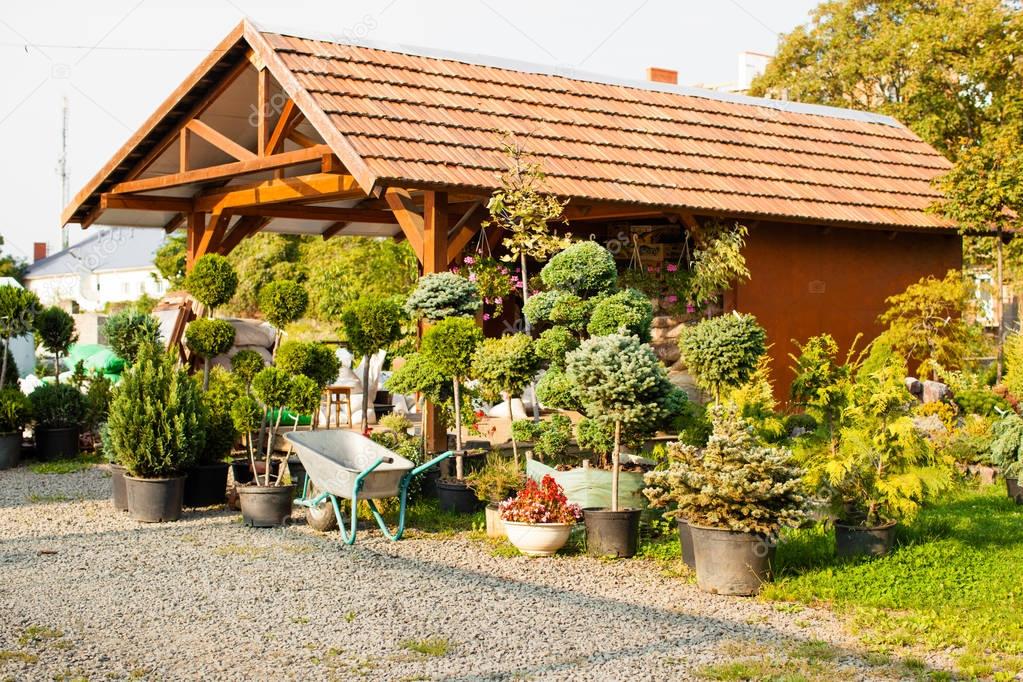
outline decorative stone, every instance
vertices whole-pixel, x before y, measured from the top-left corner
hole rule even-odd
[[[913,418],[914,428],[930,440],[936,440],[943,437],[947,434],[947,429],[943,423],[937,415],[928,415],[926,416],[918,416]]]
[[[938,402],[951,399],[952,395],[951,389],[945,384],[941,382],[927,380],[922,383],[922,399],[924,403]]]
[[[653,329],[666,329],[672,327],[674,320],[671,316],[661,315],[653,318],[651,325]]]
[[[680,323],[667,331],[665,336],[670,339],[677,339],[688,325],[684,323]]]
[[[655,354],[664,364],[670,366],[680,359],[680,351],[676,343],[672,342],[664,342],[662,343],[651,344]]]
[[[922,399],[923,393],[923,383],[914,377],[906,377],[904,381],[907,391],[919,399]]]

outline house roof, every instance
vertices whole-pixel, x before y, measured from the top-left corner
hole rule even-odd
[[[247,45],[272,75],[367,193],[389,186],[442,188],[489,194],[506,164],[500,132],[511,133],[544,166],[549,191],[567,198],[703,213],[896,228],[950,228],[950,222],[926,210],[940,195],[930,182],[951,167],[946,159],[902,124],[890,118],[864,112],[741,96],[657,83],[623,81],[517,62],[416,48],[352,42],[339,37],[261,27],[245,20],[192,75],[65,211],[66,221],[80,220],[94,195],[142,154],[149,132],[157,132],[178,109],[175,97],[193,97],[213,69],[224,69],[224,57]]]
[[[97,273],[122,270],[145,269],[153,268],[155,253],[166,237],[162,231],[149,229],[120,229],[116,230],[98,230],[78,243],[37,261],[28,267],[26,280],[59,275]]]

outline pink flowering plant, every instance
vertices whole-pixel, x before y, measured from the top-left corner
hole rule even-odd
[[[459,274],[475,284],[483,301],[488,310],[484,315],[485,319],[492,317],[499,317],[503,312],[504,300],[522,285],[517,270],[513,271],[495,258],[476,255],[465,255],[460,266],[452,268],[452,272]]]
[[[662,311],[672,314],[693,313],[697,308],[691,301],[692,273],[686,268],[674,263],[648,265],[641,269],[633,267],[619,275],[619,286],[637,289],[656,301]]]
[[[555,524],[576,523],[582,519],[582,512],[579,506],[568,502],[561,486],[549,475],[545,475],[539,483],[534,479],[529,479],[517,495],[499,503],[499,511],[502,519],[509,522],[535,524]]]

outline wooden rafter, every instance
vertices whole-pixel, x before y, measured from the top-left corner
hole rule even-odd
[[[302,118],[302,114],[295,105],[294,100],[288,99],[285,103],[273,131],[271,133],[265,147],[267,154],[275,154],[282,146],[284,140]]]
[[[197,118],[186,123],[186,129],[202,138],[225,153],[241,161],[256,159],[257,155],[229,138]]]
[[[196,252],[193,257],[197,259],[208,253],[215,252],[218,248],[226,232],[230,219],[230,215],[225,213],[211,213],[199,240]]]
[[[390,211],[355,208],[343,208],[281,204],[275,205],[237,208],[228,210],[234,215],[258,215],[270,218],[282,218],[302,220],[322,220],[371,223],[378,224],[394,224],[398,221]]]
[[[166,212],[186,212],[192,210],[192,200],[187,198],[146,196],[123,196],[104,194],[100,196],[99,210],[117,209],[144,210]]]
[[[464,213],[451,229],[448,236],[447,260],[449,264],[458,257],[472,238],[481,229],[482,216],[477,214],[483,202],[474,202]]]
[[[385,191],[384,196],[394,215],[405,237],[409,242],[420,261],[423,262],[424,224],[424,219],[422,215],[415,211],[415,206],[409,191],[401,188],[389,188]]]
[[[261,157],[266,155],[266,150],[267,136],[266,132],[268,103],[270,84],[270,76],[267,69],[264,67],[259,69],[257,76],[257,155]]]
[[[269,180],[245,186],[233,186],[212,192],[200,194],[195,200],[195,210],[215,212],[235,208],[257,206],[284,202],[306,200],[319,200],[364,198],[365,194],[352,177],[347,175],[317,173],[309,175]]]
[[[216,250],[220,255],[227,255],[244,239],[253,235],[260,231],[269,221],[269,219],[261,216],[242,216],[220,242]]]
[[[296,130],[292,130],[287,134],[287,138],[299,145],[303,147],[311,147],[320,144],[313,139]]]

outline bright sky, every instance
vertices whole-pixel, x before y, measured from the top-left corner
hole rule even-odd
[[[59,216],[62,205],[58,166],[63,96],[70,102],[69,171],[73,196],[182,79],[244,15],[270,25],[308,29],[376,41],[401,43],[564,66],[620,77],[642,79],[649,65],[679,70],[682,84],[735,82],[739,51],[774,53],[778,35],[806,21],[815,0],[719,0],[713,3],[690,0],[281,0],[77,0],[57,2],[4,2],[0,7],[0,60],[5,78],[0,93],[0,229],[9,252],[30,259],[32,241],[47,241],[52,251],[60,247]],[[82,235],[74,228],[72,243]]]

